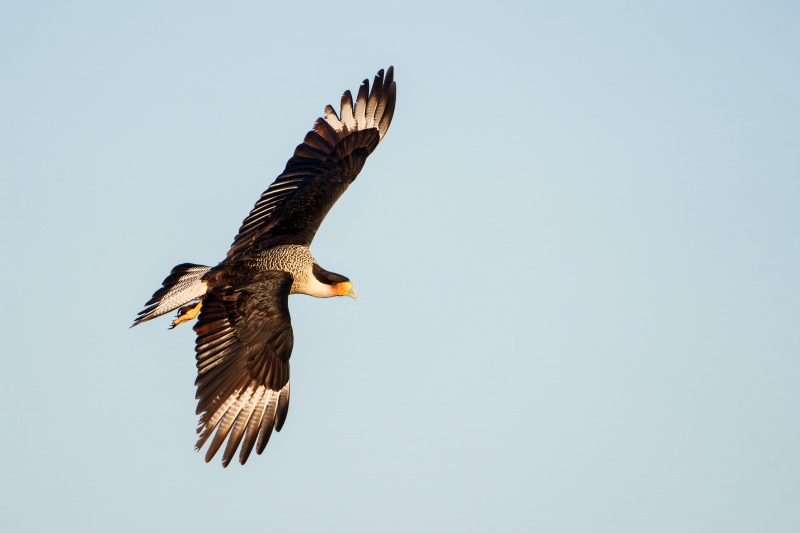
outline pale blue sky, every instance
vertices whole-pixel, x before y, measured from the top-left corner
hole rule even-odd
[[[1,307],[0,410],[0,529],[7,531],[325,531],[788,532],[800,529],[800,9],[796,2],[406,2],[394,4],[211,2],[62,3],[0,1],[0,216],[6,305]],[[287,423],[262,455],[225,469],[195,453],[193,331],[185,326],[168,332],[166,318],[129,330],[130,322],[173,265],[186,261],[213,264],[222,259],[242,220],[327,104],[393,63],[399,97],[393,127],[356,182],[330,213],[311,249],[324,267],[352,278],[360,300],[291,297],[296,342],[292,362],[292,401]]]

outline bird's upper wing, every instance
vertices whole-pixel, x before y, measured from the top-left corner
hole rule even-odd
[[[279,244],[296,244],[308,246],[329,210],[359,173],[368,155],[374,150],[389,128],[395,107],[396,87],[393,77],[393,67],[389,67],[385,74],[381,69],[375,78],[371,90],[367,79],[361,85],[354,105],[351,91],[346,91],[342,97],[339,117],[329,104],[326,108],[325,118],[319,118],[287,164],[285,169],[263,194],[243,223],[227,255],[228,260],[244,257]]]
[[[202,414],[197,432],[201,434],[195,448],[199,450],[216,430],[205,457],[206,461],[210,461],[228,436],[228,442],[223,454],[223,466],[227,466],[240,444],[239,462],[244,464],[257,441],[256,451],[260,455],[268,443],[273,427],[279,432],[288,413],[289,391],[289,360],[293,345],[293,336],[288,306],[288,298],[292,283],[292,275],[283,271],[256,271],[239,262],[213,271],[207,277],[208,289],[194,330],[197,334],[196,351],[198,374],[196,381],[197,414]]]

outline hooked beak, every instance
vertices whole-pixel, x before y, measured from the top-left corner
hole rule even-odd
[[[358,299],[358,295],[356,290],[355,288],[351,286],[346,296],[348,296],[356,300]]]
[[[351,282],[347,281],[346,282],[338,283],[333,284],[331,296],[348,296],[356,300],[358,296],[356,291]]]

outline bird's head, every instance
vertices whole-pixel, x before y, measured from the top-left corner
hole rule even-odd
[[[321,284],[319,297],[349,296],[357,301],[357,292],[347,277],[327,271],[314,262],[312,269],[312,273],[314,277]]]

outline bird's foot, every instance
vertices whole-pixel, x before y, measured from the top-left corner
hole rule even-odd
[[[168,329],[172,329],[181,323],[186,322],[190,320],[195,318],[199,313],[202,306],[202,301],[193,304],[181,307],[178,311],[177,317],[172,323]]]

